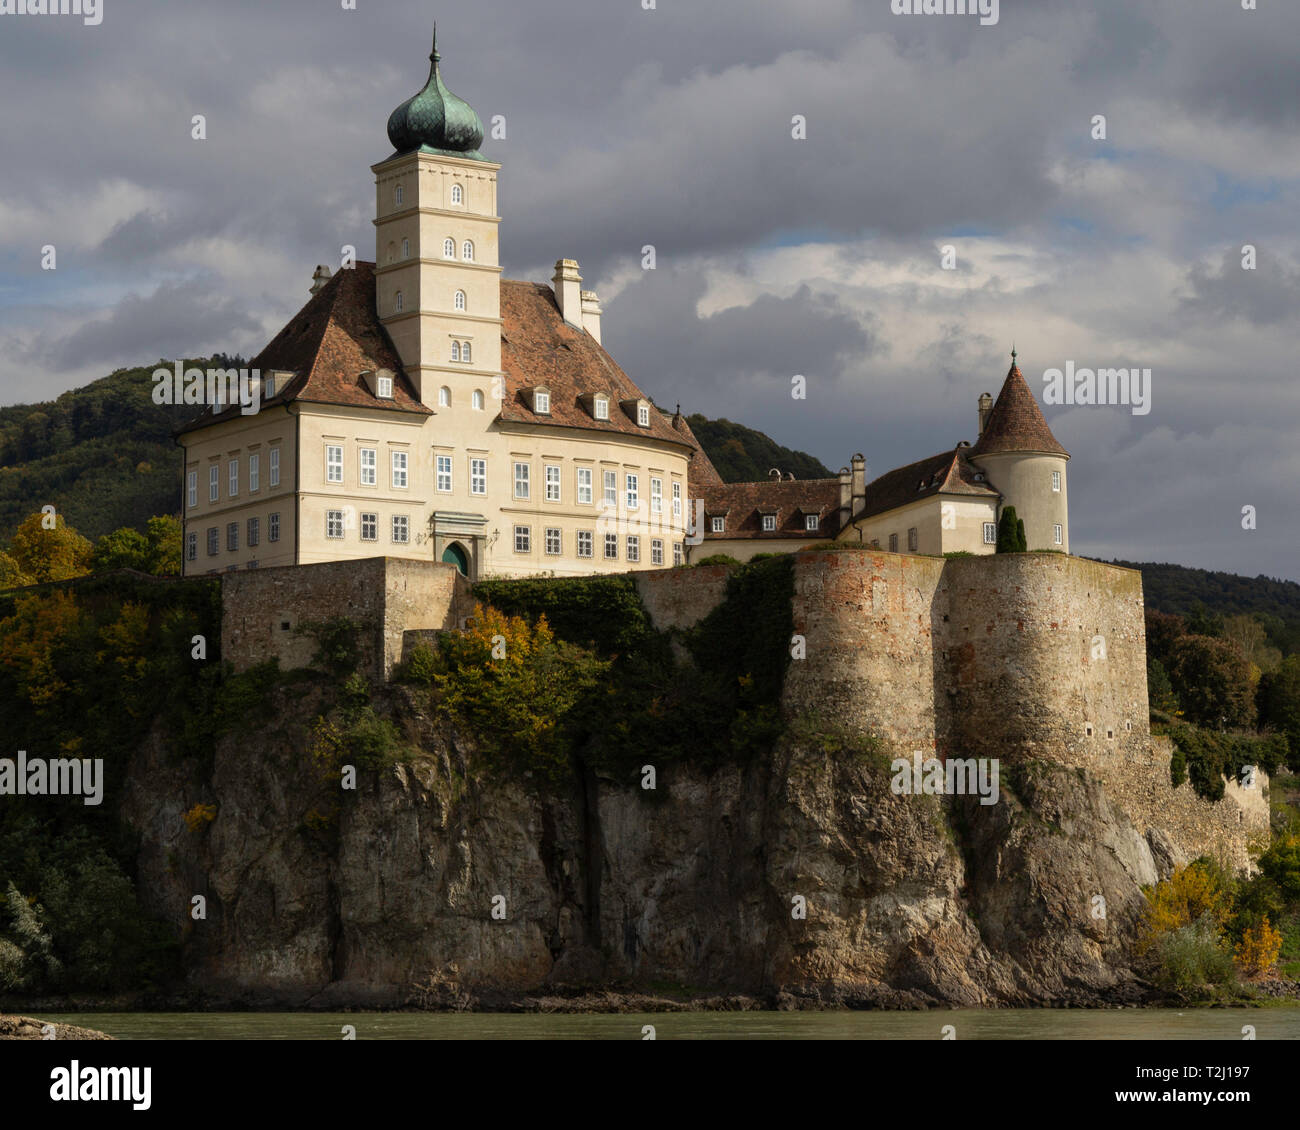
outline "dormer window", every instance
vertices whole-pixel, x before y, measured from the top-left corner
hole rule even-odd
[[[819,529],[819,516],[815,514],[809,514],[805,516],[805,531],[814,532]]]
[[[594,401],[594,415],[597,420],[609,420],[609,399],[604,396],[597,396]]]
[[[275,396],[275,385],[276,383],[275,376],[272,374],[265,377],[263,381],[263,395],[264,399],[269,399]]]
[[[773,532],[776,528],[776,516],[771,514],[764,514],[762,517],[762,528],[764,532]]]
[[[444,258],[451,259],[455,259],[455,241],[451,238],[445,238],[443,252]]]
[[[454,297],[454,308],[458,311],[464,311],[466,308],[466,297],[464,291],[456,290]]]
[[[463,187],[459,184],[453,184],[451,191],[451,203],[454,205],[463,205]]]
[[[534,412],[538,414],[550,414],[550,392],[541,388],[534,391]]]
[[[725,519],[722,517],[713,517],[711,520],[711,532],[716,533],[720,533],[724,532]]]
[[[645,427],[649,427],[650,423],[650,411],[648,405],[640,404],[637,409],[637,420],[638,426]]]
[[[394,394],[394,384],[392,376],[377,376],[377,397],[384,399],[392,399]]]

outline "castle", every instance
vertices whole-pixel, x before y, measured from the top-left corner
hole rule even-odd
[[[1001,509],[1014,504],[1031,548],[1069,551],[1065,450],[1054,438],[1014,360],[997,399],[980,397],[978,438],[869,481],[861,454],[834,479],[723,484],[680,411],[661,411],[601,345],[601,306],[571,258],[558,260],[551,285],[502,279],[497,234],[497,165],[483,156],[481,120],[443,82],[435,39],[427,84],[391,114],[386,131],[395,152],[376,165],[375,261],[315,270],[310,300],[251,363],[260,378],[260,411],[246,416],[237,405],[212,405],[177,433],[184,452],[184,572],[189,575],[386,557],[453,564],[466,578],[661,570],[720,552],[742,559],[834,538],[908,554],[993,553]]]

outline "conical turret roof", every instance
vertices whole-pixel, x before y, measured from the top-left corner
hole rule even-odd
[[[1006,452],[1042,452],[1070,457],[1053,435],[1015,360],[1014,350],[1011,367],[979,437],[969,454],[975,456]]]

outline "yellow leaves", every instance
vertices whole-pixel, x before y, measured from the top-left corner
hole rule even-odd
[[[66,524],[62,516],[54,516],[54,529],[46,529],[46,514],[34,512],[19,526],[9,547],[9,553],[29,583],[40,583],[65,580],[85,575],[90,571],[91,543]]]
[[[1269,917],[1265,915],[1258,927],[1249,927],[1244,930],[1242,939],[1235,949],[1235,959],[1243,974],[1252,979],[1263,979],[1273,970],[1281,951],[1283,939],[1281,933],[1270,925]]]
[[[99,639],[106,645],[106,649],[97,653],[96,658],[101,663],[113,662],[129,680],[139,679],[146,673],[149,627],[149,614],[144,605],[128,602],[123,605],[118,619],[101,630]]]
[[[43,595],[33,595],[17,599],[14,614],[0,622],[0,664],[11,672],[17,682],[19,693],[37,708],[49,705],[68,689],[54,671],[53,652],[76,633],[81,624],[81,610],[74,597],[63,591]]]
[[[1144,952],[1163,934],[1188,926],[1208,915],[1216,934],[1220,934],[1232,910],[1231,895],[1222,888],[1216,875],[1199,862],[1174,871],[1170,878],[1144,890],[1149,906],[1137,948],[1139,953]]]
[[[204,824],[212,822],[215,818],[217,810],[214,805],[198,803],[182,816],[190,832],[197,832]]]

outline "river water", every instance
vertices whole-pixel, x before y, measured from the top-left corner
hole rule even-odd
[[[115,1013],[41,1014],[41,1018],[97,1029],[121,1039],[202,1040],[338,1040],[353,1026],[356,1039],[404,1040],[577,1039],[645,1039],[645,1026],[653,1026],[656,1039],[787,1039],[940,1040],[950,1024],[956,1039],[1046,1040],[1057,1039],[1112,1040],[1159,1039],[1242,1040],[1245,1026],[1254,1026],[1256,1039],[1300,1039],[1300,1006],[1255,1009],[993,1010],[952,1010],[921,1012],[708,1012],[611,1015],[448,1013]]]

